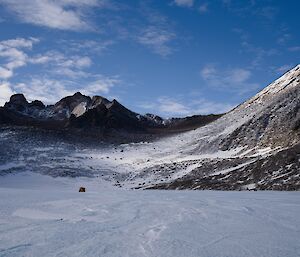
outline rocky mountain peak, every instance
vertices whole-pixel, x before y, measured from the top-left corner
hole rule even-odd
[[[84,96],[80,93],[82,92],[77,92],[72,96],[75,97],[79,97]]]
[[[20,112],[25,110],[27,108],[28,104],[28,102],[23,94],[15,94],[11,96],[9,102],[5,103],[5,107],[9,109],[12,109]]]
[[[55,116],[59,117],[61,119],[69,118],[75,108],[79,105],[80,105],[85,108],[85,107],[91,103],[91,98],[88,96],[83,95],[79,92],[78,92],[74,94],[75,95],[65,97],[55,104],[54,107],[53,111]],[[76,112],[80,113],[83,111],[81,110],[76,110]],[[78,107],[78,109],[83,109],[79,107]]]
[[[30,107],[34,107],[42,109],[46,107],[45,106],[43,102],[38,100],[35,100],[30,103],[29,104]]]
[[[106,106],[111,103],[109,100],[101,96],[93,96],[91,102],[91,107],[94,107],[100,104],[104,104]]]
[[[28,103],[24,95],[22,94],[15,94],[10,97],[10,101],[8,102],[13,103],[20,103],[18,104],[24,103]]]

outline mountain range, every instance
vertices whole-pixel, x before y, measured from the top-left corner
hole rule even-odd
[[[207,189],[230,190],[300,190],[300,184],[300,66],[299,64],[254,96],[224,115],[197,116],[175,119],[165,119],[151,114],[141,115],[131,111],[115,100],[111,101],[99,96],[89,97],[78,93],[64,98],[54,105],[46,106],[40,101],[28,102],[22,94],[13,95],[0,111],[1,134],[2,143],[6,148],[0,154],[5,160],[9,159],[33,171],[54,176],[99,176],[121,187],[152,189]],[[100,143],[94,138],[95,144],[76,145],[74,141],[62,142],[63,140],[55,136],[55,130],[78,135],[89,134],[94,135],[96,130],[102,140],[108,135],[117,137],[122,133],[127,140],[112,144]],[[17,167],[9,166],[8,172],[18,171]],[[41,134],[41,129],[48,131]],[[17,154],[13,157],[8,152]],[[31,161],[34,154],[35,162]],[[155,134],[152,138],[146,136]]]
[[[73,95],[65,97],[53,105],[46,106],[39,100],[28,102],[23,94],[16,94],[11,96],[9,102],[5,103],[4,107],[0,107],[0,125],[12,125],[36,127],[51,130],[62,130],[87,135],[96,134],[104,139],[108,139],[108,135],[112,135],[116,136],[119,132],[142,135],[146,136],[150,134],[158,135],[185,131],[197,128],[213,121],[222,116],[222,114],[214,115],[196,115],[184,118],[175,118],[165,119],[153,114],[149,114],[142,115],[134,112],[126,108],[115,99],[111,101],[101,96],[95,96],[91,97],[83,95],[79,92]]]

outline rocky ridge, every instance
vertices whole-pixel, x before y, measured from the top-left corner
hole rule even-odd
[[[61,130],[73,132],[75,131],[80,134],[87,134],[91,133],[103,137],[107,134],[127,133],[140,135],[139,140],[143,140],[143,133],[147,139],[149,134],[164,134],[180,132],[190,130],[207,124],[222,116],[220,115],[199,115],[183,118],[164,119],[154,114],[148,114],[142,115],[134,112],[128,109],[116,100],[110,101],[104,97],[98,96],[89,97],[78,92],[73,95],[65,97],[53,105],[46,106],[42,102],[37,100],[28,102],[23,94],[16,94],[11,96],[10,101],[5,104],[4,107],[0,107],[0,125],[16,125],[36,127],[46,129]]]

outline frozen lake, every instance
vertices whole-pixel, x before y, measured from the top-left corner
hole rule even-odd
[[[242,256],[295,257],[300,256],[300,192],[234,192],[212,191],[148,191],[117,189],[97,178],[56,178],[30,173],[22,173],[15,175],[0,176],[0,256],[84,256],[119,257],[166,256],[225,257]],[[79,186],[86,186],[87,193],[78,193]]]

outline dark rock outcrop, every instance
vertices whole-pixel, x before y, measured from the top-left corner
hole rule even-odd
[[[15,94],[10,97],[10,101],[5,104],[4,106],[5,108],[19,112],[25,112],[29,105],[26,99],[23,94]]]

